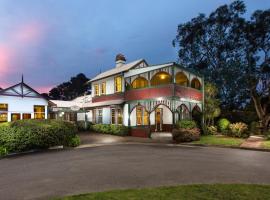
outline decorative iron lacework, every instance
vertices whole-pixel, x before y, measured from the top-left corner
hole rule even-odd
[[[130,111],[132,111],[135,107],[140,105],[146,108],[147,111],[150,112],[154,111],[157,106],[160,105],[164,105],[168,107],[172,112],[177,112],[182,104],[186,105],[190,112],[194,109],[193,108],[197,106],[202,110],[202,105],[200,104],[175,100],[164,99],[162,100],[157,100],[143,101],[139,101],[130,103]]]

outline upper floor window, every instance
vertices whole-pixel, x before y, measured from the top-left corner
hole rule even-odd
[[[102,95],[106,94],[106,82],[103,82],[101,85],[101,93]]]
[[[153,86],[165,84],[170,84],[172,80],[171,75],[166,72],[161,71],[161,72],[156,73],[152,78],[151,81],[151,85]]]
[[[100,85],[96,84],[94,86],[94,95],[97,96],[99,95],[99,86]]]
[[[187,76],[182,72],[178,72],[175,77],[175,80],[177,84],[184,86],[188,86],[188,81],[189,83]]]
[[[115,92],[121,92],[122,90],[122,77],[120,76],[116,77],[115,78]]]
[[[132,83],[132,88],[136,89],[139,88],[143,88],[148,86],[148,81],[143,77],[139,77],[135,79]]]
[[[45,106],[38,105],[34,105],[34,118],[37,119],[45,119]]]
[[[0,103],[0,111],[8,111],[8,104]]]
[[[191,87],[199,90],[201,89],[201,85],[200,81],[196,78],[194,78],[191,82]]]

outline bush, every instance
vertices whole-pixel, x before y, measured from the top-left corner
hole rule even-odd
[[[4,126],[0,126],[0,146],[4,147],[9,152],[18,152],[25,151],[33,149],[45,149],[53,146],[57,146],[62,145],[67,146],[72,138],[74,138],[77,132],[77,127],[72,123],[64,121],[52,120],[36,120],[30,119],[32,120],[22,120],[11,122]]]
[[[219,132],[220,130],[223,134],[224,133],[229,129],[230,121],[228,119],[224,118],[223,118],[219,120],[217,124],[218,126]]]
[[[106,124],[96,124],[92,126],[92,129],[96,132],[107,134],[117,135],[122,136],[128,135],[128,129],[127,127],[122,125]]]
[[[69,140],[67,146],[72,147],[76,147],[80,145],[81,141],[79,136],[77,135],[75,136]]]
[[[204,134],[211,135],[216,135],[217,133],[217,127],[215,126],[206,126],[204,132],[206,133]]]
[[[195,121],[191,120],[181,120],[178,122],[178,126],[179,128],[190,129],[197,128],[197,125]]]
[[[249,126],[249,129],[252,135],[253,134],[259,135],[260,134],[259,123],[260,122],[254,121],[252,122],[251,122]]]
[[[245,123],[239,122],[238,123],[234,123],[229,125],[230,132],[230,136],[234,137],[245,138],[243,137],[248,137],[249,133],[248,135],[248,127]]]
[[[92,129],[93,123],[92,122],[88,122],[87,120],[86,124],[86,128],[85,125],[85,121],[77,121],[76,125],[77,125],[79,131],[88,131]]]
[[[1,147],[0,145],[0,156],[3,156],[8,154],[7,149],[5,147]]]
[[[188,142],[195,141],[200,139],[200,130],[198,128],[188,129],[184,128],[180,128],[178,129],[173,129],[172,133],[173,137],[173,139],[177,142]]]

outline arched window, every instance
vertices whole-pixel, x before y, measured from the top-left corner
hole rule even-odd
[[[186,75],[182,72],[178,72],[175,77],[175,80],[177,84],[184,86],[188,86],[188,83],[189,81]]]
[[[143,88],[148,86],[148,81],[143,77],[139,77],[135,79],[132,83],[132,88],[136,89],[139,88]]]
[[[170,84],[172,79],[170,74],[169,74],[166,72],[159,72],[157,73],[152,77],[151,82],[151,86],[161,85],[166,84]]]
[[[182,104],[178,109],[179,113],[179,120],[183,120],[190,119],[190,114],[189,110],[186,105]]]
[[[201,89],[201,85],[200,81],[196,78],[194,78],[191,82],[191,87],[199,90]]]

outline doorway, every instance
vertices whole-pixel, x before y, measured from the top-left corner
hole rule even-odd
[[[155,129],[156,133],[158,131],[162,131],[162,127],[163,121],[162,123],[163,115],[163,109],[161,108],[156,108],[155,113]]]

